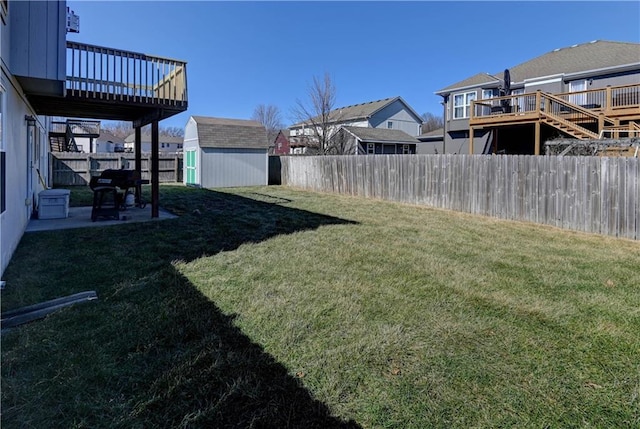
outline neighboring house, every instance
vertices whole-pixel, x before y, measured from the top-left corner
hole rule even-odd
[[[257,121],[196,116],[191,116],[185,127],[183,173],[185,184],[208,188],[265,185],[268,183],[268,146],[266,128]]]
[[[40,192],[51,185],[48,158],[51,149],[50,132],[55,135],[58,131],[52,126],[54,117],[92,118],[130,121],[138,131],[148,123],[156,130],[160,121],[187,109],[186,75],[186,63],[112,48],[99,47],[66,40],[68,10],[64,1],[4,1],[0,2],[0,262],[0,276],[4,271],[20,240],[31,217],[37,213]],[[103,60],[120,67],[133,63],[133,57],[140,68],[159,70],[143,85],[137,76],[131,76],[126,84],[100,68]],[[151,209],[152,217],[158,217],[158,168],[151,168],[152,196]],[[62,142],[62,146],[69,146],[65,123]],[[117,75],[123,79],[126,74],[119,68]],[[158,157],[152,155],[152,164],[157,165]],[[162,91],[170,85],[171,91]]]
[[[93,148],[92,152],[97,153],[104,153],[125,152],[125,140],[122,138],[114,135],[107,131],[101,130],[99,137],[95,140],[95,144]]]
[[[444,147],[446,153],[541,153],[541,145],[548,139],[559,136],[587,139],[599,138],[603,131],[614,129],[634,130],[640,127],[640,44],[604,41],[594,41],[555,50],[494,75],[480,73],[435,92],[443,97],[445,126]]]
[[[400,96],[333,109],[329,114],[330,134],[334,134],[342,126],[400,130],[411,136],[415,137],[419,135],[422,119]],[[292,140],[292,146],[299,148],[304,154],[313,144],[314,135],[320,131],[314,129],[313,122],[318,123],[317,118],[312,121],[305,121],[295,124],[289,128],[291,139],[302,136],[308,136],[310,139],[301,139],[294,144]]]
[[[348,126],[343,126],[332,136],[333,144],[341,147],[341,153],[346,154],[416,154],[416,146],[420,143],[416,138],[409,135],[405,131],[380,128],[371,128]]]
[[[95,140],[100,134],[100,122],[96,121],[77,119],[67,119],[64,121],[56,120],[50,122],[49,133],[49,147],[52,152],[93,152],[95,149]]]
[[[421,134],[417,139],[421,142],[417,145],[416,152],[418,154],[444,154],[444,127]]]
[[[176,137],[159,135],[159,144],[158,148],[160,152],[180,152],[183,148],[183,137]],[[142,153],[151,153],[151,136],[147,134],[141,135],[142,141]],[[133,152],[135,140],[135,134],[131,134],[124,139],[124,151],[129,152]]]
[[[289,154],[291,147],[289,137],[289,129],[281,129],[278,133],[273,143],[273,146],[270,146],[270,154],[279,155]]]

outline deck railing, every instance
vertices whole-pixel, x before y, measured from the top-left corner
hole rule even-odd
[[[75,135],[100,135],[100,121],[82,120],[68,120],[66,121],[55,121],[51,122],[49,131],[52,133],[65,134],[68,126]]]
[[[569,113],[581,116],[594,116],[600,112],[611,112],[617,109],[640,108],[640,84],[629,84],[620,86],[552,95],[541,92],[541,100],[536,102],[536,93],[513,94],[508,96],[477,100],[473,102],[471,119],[505,115],[515,116],[533,112],[544,111],[547,107],[547,112],[560,114],[566,117]],[[545,99],[553,97],[567,103],[562,103],[557,100],[549,102]],[[584,110],[593,112],[593,115],[585,114]]]
[[[66,88],[68,94],[89,98],[163,105],[181,105],[187,103],[186,63],[182,61],[154,56],[128,51],[68,41],[67,42],[67,73]]]

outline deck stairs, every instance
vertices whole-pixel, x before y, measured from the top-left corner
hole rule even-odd
[[[64,132],[50,132],[49,135],[50,149],[54,152],[80,152],[77,145],[74,134],[71,128],[70,124],[67,124]]]
[[[80,137],[97,138],[100,134],[100,121],[84,120],[69,119],[63,122],[57,121],[52,122],[49,134],[50,151],[55,152],[79,152],[81,151],[76,142],[76,138]]]
[[[602,114],[575,104],[561,98],[545,92],[543,96],[545,108],[541,108],[539,114],[542,122],[570,136],[580,140],[597,139],[601,138],[601,134],[590,130],[580,124],[593,123],[597,129],[609,127],[615,127],[619,126],[619,120],[610,118]]]
[[[570,136],[581,140],[598,139],[599,135],[577,124],[559,117],[555,115],[547,113],[542,113],[542,122],[557,129],[558,130]]]

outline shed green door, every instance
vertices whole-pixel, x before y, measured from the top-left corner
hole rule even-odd
[[[186,164],[186,184],[196,184],[196,150],[190,150],[185,152]]]

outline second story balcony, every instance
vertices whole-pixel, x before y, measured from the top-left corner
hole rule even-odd
[[[52,116],[78,117],[130,121],[136,126],[141,126],[153,121],[164,119],[186,110],[188,104],[187,95],[186,62],[177,60],[117,49],[66,41],[66,79],[64,83],[64,97],[38,93],[26,94],[37,113]]]

